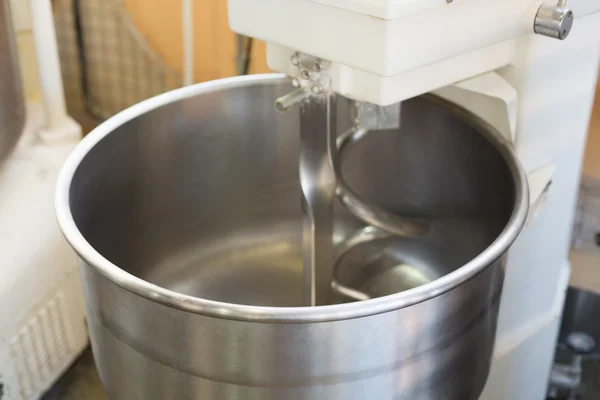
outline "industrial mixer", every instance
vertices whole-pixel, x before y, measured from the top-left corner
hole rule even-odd
[[[110,119],[85,138],[64,167],[57,189],[57,215],[65,236],[79,254],[91,340],[101,379],[110,399],[413,399],[543,399],[569,271],[567,254],[582,152],[598,65],[600,26],[600,4],[583,0],[554,5],[516,0],[393,1],[389,0],[229,0],[230,25],[233,31],[268,41],[268,65],[285,75],[241,77],[188,87],[147,100]]]

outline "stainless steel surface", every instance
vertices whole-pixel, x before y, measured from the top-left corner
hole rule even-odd
[[[317,95],[324,93],[328,93],[331,81],[328,72],[332,62],[320,58],[299,52],[294,52],[290,58],[290,63],[293,68],[292,85],[297,88],[301,87],[307,91]],[[276,108],[281,111],[279,100],[276,104]],[[299,96],[303,91],[297,91]]]
[[[300,64],[300,54],[299,52],[295,52],[290,58],[290,61],[292,65],[298,67]]]
[[[245,71],[245,65],[250,55],[246,53],[245,48],[246,39],[244,35],[236,34],[236,53],[237,75],[244,75]]]
[[[305,88],[301,87],[295,90],[280,97],[275,100],[275,106],[276,110],[280,112],[284,112],[294,105],[299,104],[303,101],[307,99],[311,96],[311,91]]]
[[[600,343],[600,319],[595,317],[600,315],[600,294],[595,293],[571,287],[567,290],[567,295],[564,307],[559,338],[559,342],[566,343],[568,337],[571,333],[576,332],[584,333],[592,338],[596,343]]]
[[[594,339],[589,335],[585,333],[581,332],[572,332],[567,336],[566,341],[566,345],[568,346],[569,350],[576,354],[586,355],[591,353],[596,347],[596,343]]]
[[[574,400],[581,399],[580,389],[582,372],[582,363],[581,356],[574,356],[571,363],[567,364],[553,364],[550,374],[550,381],[547,396],[548,398],[553,399],[565,398],[568,400]]]
[[[403,260],[403,266],[388,268],[396,283],[416,272],[424,277],[422,284],[399,293],[346,304],[347,298],[331,298],[343,304],[303,308],[302,216],[298,175],[299,112],[276,113],[271,102],[291,89],[279,75],[238,78],[181,89],[140,105],[108,121],[87,136],[65,165],[57,188],[57,215],[64,234],[85,262],[80,263],[92,344],[102,381],[111,400],[120,399],[375,399],[477,399],[488,375],[503,277],[503,254],[520,231],[528,208],[526,180],[508,144],[491,128],[467,112],[436,98],[415,98],[402,104],[401,129],[374,132],[348,149],[341,171],[347,183],[362,199],[392,213],[432,221],[426,236],[369,242],[389,260]],[[343,207],[335,204],[334,243],[341,244],[366,226]],[[363,281],[365,264],[347,259],[338,279],[376,297],[386,291]]]
[[[334,278],[333,269],[339,264],[334,255],[333,236],[333,200],[336,195],[344,206],[362,221],[392,234],[403,236],[423,236],[430,229],[426,222],[398,216],[364,202],[347,186],[341,171],[341,161],[350,146],[362,139],[370,130],[399,129],[400,103],[385,107],[366,103],[348,102],[349,112],[343,113],[348,115],[353,125],[336,140],[337,109],[334,94],[319,95],[314,89],[321,86],[313,86],[312,93],[303,87],[277,99],[275,108],[281,112],[286,111],[294,104],[302,102],[300,117],[300,181],[302,190],[303,222],[303,253],[305,284],[305,304],[310,306],[330,304],[332,290],[343,297],[353,300],[369,300],[373,295],[349,287]],[[323,71],[324,65],[320,59],[295,53],[291,57],[292,66],[303,67],[302,72],[307,72],[303,79],[310,79],[306,66],[312,66],[316,73]],[[389,294],[405,290],[411,287],[401,283],[400,286],[387,284]],[[386,272],[375,268],[381,279],[388,279]],[[294,87],[302,85],[296,78],[291,81]],[[350,252],[351,248],[346,242],[343,254]],[[370,281],[377,282],[376,278],[371,277]],[[371,235],[360,235],[364,239]]]
[[[370,132],[363,129],[350,129],[338,137],[337,146],[339,154],[334,163],[336,175],[338,176],[336,193],[341,203],[351,211],[353,215],[357,217],[366,223],[393,234],[401,236],[422,236],[428,233],[429,227],[425,219],[407,218],[396,213],[389,212],[382,208],[364,201],[354,192],[346,182],[344,175],[341,171],[342,163],[345,163],[345,154],[349,152],[350,147],[360,141]]]
[[[391,129],[398,129],[400,124],[400,109],[401,103],[397,103],[386,106],[380,106],[375,104],[364,102],[355,102],[352,107],[355,124],[358,129],[374,130]]]
[[[345,284],[338,281],[338,277],[343,277],[346,266],[344,262],[351,251],[359,250],[363,247],[371,247],[381,240],[391,238],[391,234],[375,227],[369,226],[360,230],[348,238],[342,243],[338,245],[338,256],[335,261],[333,275],[332,288],[334,292],[348,299],[359,301],[367,300],[378,296],[349,287]],[[350,274],[350,277],[354,277],[362,272],[360,270],[373,261],[372,253],[378,254],[376,259],[383,259],[384,252],[380,247],[373,251],[363,253],[361,262],[356,263],[356,257],[350,257],[349,267],[357,269]],[[375,274],[385,278],[385,273],[381,269],[375,268]]]
[[[557,398],[561,392],[568,392],[567,398],[575,398],[580,395],[584,360],[588,358],[593,358],[592,353],[595,347],[595,340],[590,336],[581,332],[571,332],[566,338],[564,346],[558,346],[562,350],[568,350],[570,353],[570,362],[566,363],[555,363],[552,367],[549,384],[548,397],[553,398]]]
[[[564,399],[569,400],[573,399],[594,400],[600,397],[600,354],[596,352],[596,344],[600,337],[600,324],[596,316],[600,313],[600,295],[572,287],[567,292],[554,364],[551,371],[548,392],[548,399]]]
[[[536,14],[534,21],[534,32],[542,35],[561,40],[564,40],[569,34],[572,27],[574,16],[572,10],[566,7],[566,1],[560,0],[559,1],[558,5],[554,5],[545,3],[541,5]]]
[[[334,256],[333,233],[333,205],[336,189],[336,178],[333,163],[336,151],[336,106],[335,95],[315,96],[309,101],[303,103],[300,112],[299,179],[302,193],[303,221],[303,243],[302,248],[305,279],[305,304],[310,306],[331,304],[331,287]]]
[[[22,90],[20,72],[18,62],[18,56],[16,50],[9,0],[0,0],[0,165],[5,161],[16,145],[23,131],[25,120],[25,105]]]

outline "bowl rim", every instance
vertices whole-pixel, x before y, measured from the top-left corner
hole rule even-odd
[[[80,164],[93,147],[117,128],[137,117],[165,105],[199,95],[235,88],[281,83],[286,79],[284,74],[271,74],[240,76],[216,80],[180,88],[143,101],[120,112],[102,123],[85,136],[68,157],[59,174],[55,195],[55,207],[58,223],[67,241],[85,263],[113,283],[134,294],[163,305],[191,313],[221,318],[266,323],[311,323],[351,319],[389,312],[419,303],[447,292],[472,278],[503,256],[519,234],[527,217],[529,202],[528,187],[526,175],[512,148],[512,144],[487,122],[462,107],[434,95],[427,93],[426,97],[481,133],[496,147],[509,166],[515,185],[514,205],[512,214],[500,235],[483,251],[470,261],[452,272],[428,283],[403,292],[359,302],[313,307],[274,307],[243,305],[210,300],[179,293],[148,282],[125,271],[105,258],[89,244],[77,227],[70,209],[70,187],[74,176]]]

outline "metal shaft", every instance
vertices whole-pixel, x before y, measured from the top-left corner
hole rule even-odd
[[[302,193],[303,219],[303,253],[305,284],[305,303],[312,306],[329,304],[331,295],[331,287],[334,256],[333,239],[333,204],[336,187],[336,178],[332,159],[336,152],[335,96],[322,96],[303,103],[301,107],[300,130],[300,153],[299,170]]]
[[[292,106],[310,97],[312,93],[308,89],[304,88],[299,88],[275,100],[275,107],[277,111],[282,112],[286,111]]]

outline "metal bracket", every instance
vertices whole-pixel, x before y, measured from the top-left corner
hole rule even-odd
[[[295,52],[290,59],[291,64],[298,69],[298,73],[293,77],[292,82],[294,86],[299,88],[302,87],[308,89],[314,94],[319,94],[329,90],[330,84],[330,79],[327,73],[331,65],[330,61],[323,60],[317,57],[312,56],[299,52]]]
[[[356,129],[376,130],[389,129],[398,129],[400,125],[400,111],[401,103],[397,103],[387,106],[381,106],[366,102],[355,102],[351,113]]]
[[[331,80],[327,72],[331,64],[330,62],[319,58],[298,52],[294,52],[290,58],[290,63],[296,69],[295,73],[292,77],[292,83],[296,90],[288,94],[277,99],[275,103],[276,109],[281,112],[287,111],[292,106],[300,103],[304,100],[309,98],[313,95],[317,96],[329,93],[330,85]]]

